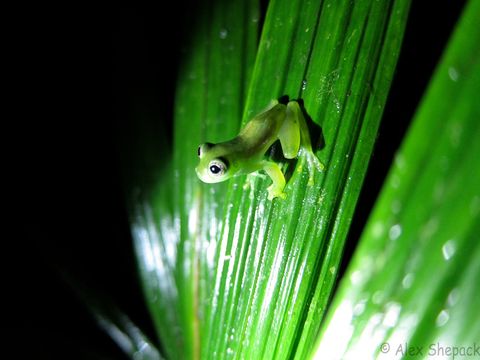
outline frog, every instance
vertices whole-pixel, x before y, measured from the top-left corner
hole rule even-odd
[[[275,162],[266,158],[266,154],[271,146],[278,140],[281,146],[283,156],[287,159],[301,158],[306,160],[309,173],[308,186],[314,185],[314,174],[315,170],[322,172],[326,168],[313,152],[308,127],[299,104],[295,99],[285,104],[273,99],[267,108],[247,122],[236,137],[228,141],[215,144],[208,142],[201,144],[198,148],[199,163],[195,170],[199,179],[208,184],[223,182],[235,176],[248,174],[263,170],[273,182],[268,188],[268,201],[277,198],[285,199],[287,195],[284,191],[286,184],[285,177],[279,165]]]

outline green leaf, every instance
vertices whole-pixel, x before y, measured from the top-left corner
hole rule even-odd
[[[164,349],[168,358],[222,358],[235,356],[241,358],[305,358],[314,344],[337,274],[344,243],[365,174],[397,60],[410,1],[273,1],[269,3],[257,54],[255,50],[259,17],[256,3],[237,1],[208,4],[196,17],[191,39],[184,53],[176,95],[173,157],[165,151],[164,157],[147,165],[130,187],[132,229],[147,302]],[[304,158],[282,164],[288,178],[287,199],[270,201],[266,198],[269,181],[258,176],[240,177],[223,184],[201,184],[195,173],[197,145],[206,141],[217,142],[233,138],[238,132],[240,125],[267,106],[271,99],[285,96],[302,99],[306,111],[313,122],[312,138],[317,155],[327,167],[324,173],[315,173],[315,186],[308,186]],[[141,177],[157,179],[146,183]]]
[[[134,179],[129,186],[131,194],[130,201],[132,230],[146,299],[166,355],[171,359],[198,358],[200,354],[200,336],[208,331],[205,322],[201,321],[210,303],[215,271],[212,258],[216,244],[212,240],[220,230],[223,220],[223,205],[227,184],[209,188],[201,187],[194,170],[197,160],[197,148],[207,135],[214,137],[221,136],[233,137],[238,131],[244,103],[244,96],[253,65],[258,34],[258,4],[254,1],[236,1],[228,3],[205,2],[203,7],[196,15],[190,38],[183,51],[176,94],[173,156],[164,150],[164,156],[157,156],[157,163],[150,164],[141,169],[139,178]],[[143,139],[145,148],[152,141],[148,132]],[[155,178],[147,184],[143,178]],[[146,152],[145,157],[152,156]]]
[[[340,287],[323,328],[317,354],[318,358],[347,358],[361,353],[363,357],[376,357],[388,352],[388,357],[405,355],[410,350],[422,349],[424,355],[438,355],[441,350],[461,348],[473,355],[473,347],[480,342],[480,326],[476,315],[480,297],[476,289],[480,275],[480,246],[478,239],[480,228],[480,108],[477,101],[480,90],[480,29],[477,24],[480,13],[480,2],[470,1],[467,6],[416,115],[412,126],[396,158],[380,197],[368,222],[358,248]]]
[[[226,202],[233,205],[227,209],[225,223],[219,238],[219,250],[216,258],[217,276],[210,321],[212,331],[207,335],[204,357],[210,354],[226,354],[255,359],[305,357],[313,344],[336,277],[344,242],[362,183],[396,62],[407,14],[408,2],[328,2],[322,3],[273,1],[269,5],[246,107],[244,122],[264,107],[270,99],[284,95],[303,98],[307,113],[322,128],[326,146],[317,153],[327,167],[326,173],[316,174],[314,187],[307,186],[307,172],[302,170],[303,160],[299,160],[295,169],[286,169],[292,174],[286,189],[288,199],[269,202],[266,198],[266,188],[271,182],[255,177],[247,189],[244,177],[233,181]]]

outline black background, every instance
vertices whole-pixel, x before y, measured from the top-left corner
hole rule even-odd
[[[99,329],[82,302],[68,286],[64,276],[70,277],[94,293],[99,292],[113,299],[151,338],[155,338],[138,282],[123,195],[117,139],[124,124],[129,121],[140,98],[149,116],[171,118],[180,41],[189,31],[187,24],[196,11],[193,4],[158,4],[154,6],[139,5],[103,7],[17,9],[8,34],[11,43],[9,75],[13,77],[8,99],[12,96],[12,129],[4,132],[13,140],[5,154],[12,163],[4,177],[13,180],[13,186],[6,187],[6,195],[14,200],[3,204],[9,216],[3,218],[9,233],[3,237],[4,266],[6,311],[2,327],[8,335],[6,351],[13,351],[17,358],[28,358],[27,353],[35,354],[35,358],[125,359],[113,342]],[[414,1],[397,70],[372,160],[347,244],[344,266],[353,250],[391,162],[462,8],[463,2],[432,2]]]

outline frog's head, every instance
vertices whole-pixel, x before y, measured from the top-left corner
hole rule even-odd
[[[209,143],[204,143],[198,147],[198,154],[200,161],[196,168],[196,172],[200,180],[206,183],[216,183],[224,181],[232,177],[234,173],[230,163],[227,158],[227,151],[220,145],[216,145]]]

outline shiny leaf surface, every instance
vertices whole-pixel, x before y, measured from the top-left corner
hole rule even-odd
[[[337,274],[344,243],[365,174],[398,56],[410,1],[328,1],[314,2],[306,1],[273,1],[269,3],[264,23],[260,24],[256,2],[211,3],[199,13],[193,26],[192,37],[185,48],[176,94],[173,156],[165,151],[157,166],[154,159],[145,172],[151,182],[134,181],[130,188],[132,228],[148,305],[168,358],[237,358],[262,359],[305,358],[314,344]],[[315,186],[307,186],[308,176],[304,157],[289,162],[279,159],[287,176],[286,199],[266,200],[270,180],[257,175],[243,176],[222,184],[202,184],[196,176],[197,148],[200,143],[225,141],[234,137],[243,123],[267,106],[270,100],[283,96],[301,99],[308,115],[316,154],[326,166],[325,172],[315,174]],[[263,25],[261,39],[256,49],[258,25]]]
[[[340,359],[357,358],[359,353],[364,358],[399,358],[416,353],[416,358],[450,356],[457,350],[457,356],[479,356],[474,353],[480,341],[480,326],[476,315],[480,299],[477,289],[480,272],[480,246],[478,240],[480,228],[480,109],[478,101],[480,90],[480,30],[478,26],[480,3],[471,0],[466,8],[404,141],[364,232],[359,245],[324,325],[317,353],[318,358]]]

